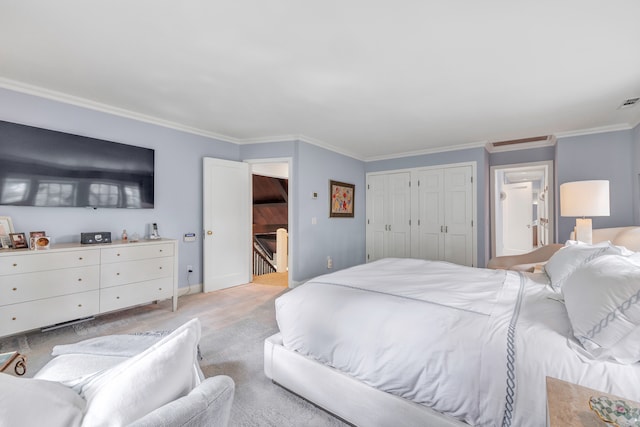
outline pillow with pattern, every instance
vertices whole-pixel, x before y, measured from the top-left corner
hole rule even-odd
[[[544,269],[550,280],[551,286],[556,292],[560,292],[567,279],[580,267],[586,264],[592,260],[603,255],[609,254],[620,255],[621,253],[620,249],[614,246],[609,242],[602,242],[594,245],[577,242],[569,241],[565,246],[553,254],[544,267]]]
[[[597,258],[576,270],[562,287],[567,311],[574,335],[589,355],[596,359],[609,359],[620,363],[631,364],[640,361],[640,260],[636,257],[616,255],[606,255]]]

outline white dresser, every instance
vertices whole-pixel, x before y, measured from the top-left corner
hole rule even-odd
[[[0,336],[4,336],[155,301],[172,298],[172,310],[177,310],[178,262],[177,240],[160,239],[130,243],[116,243],[100,245],[60,244],[48,250],[35,251],[25,250],[0,250]]]

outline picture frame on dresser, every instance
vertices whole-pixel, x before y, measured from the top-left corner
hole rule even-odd
[[[11,245],[11,241],[9,235],[14,232],[13,224],[11,218],[7,216],[0,216],[0,248],[9,248]]]
[[[23,249],[28,248],[28,242],[25,233],[10,233],[9,236],[11,240],[11,243],[14,249]]]

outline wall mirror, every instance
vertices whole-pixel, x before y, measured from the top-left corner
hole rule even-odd
[[[490,170],[490,188],[492,231],[492,256],[515,255],[522,254],[552,242],[554,226],[553,215],[554,210],[553,177],[553,161],[494,166]]]

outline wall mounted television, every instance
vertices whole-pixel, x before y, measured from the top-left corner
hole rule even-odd
[[[130,208],[154,208],[154,165],[155,153],[153,149],[134,146],[13,123],[0,120],[0,205],[55,207]]]

